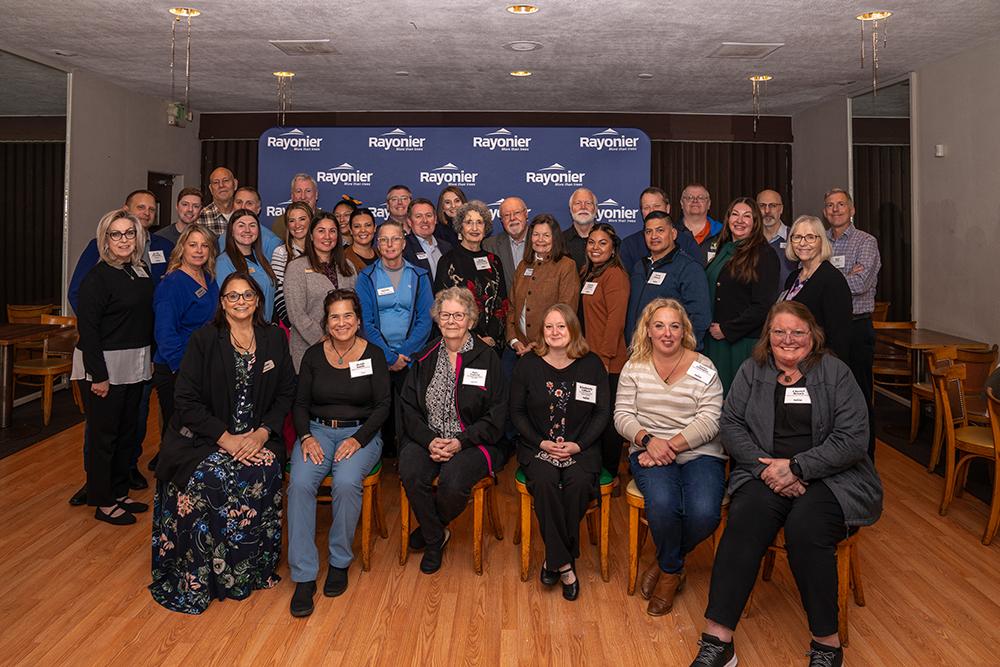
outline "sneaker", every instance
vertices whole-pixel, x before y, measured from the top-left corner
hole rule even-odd
[[[821,644],[811,640],[810,647],[811,650],[805,655],[810,658],[809,667],[842,667],[843,663],[843,651],[842,647],[833,647]]]
[[[732,641],[725,643],[715,636],[703,633],[702,638],[698,643],[700,648],[697,656],[689,667],[736,667],[738,660],[735,654],[734,644]]]

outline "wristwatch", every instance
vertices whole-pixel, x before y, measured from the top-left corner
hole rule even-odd
[[[803,473],[800,465],[794,457],[789,463],[789,469],[797,478],[802,479],[803,477]]]
[[[645,448],[653,437],[653,435],[649,433],[648,433],[640,440],[640,445]]]

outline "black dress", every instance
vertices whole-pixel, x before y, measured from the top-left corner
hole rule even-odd
[[[494,348],[498,355],[502,353],[506,344],[506,316],[508,304],[508,292],[499,256],[482,249],[474,252],[461,245],[457,245],[440,258],[438,265],[434,285],[434,293],[452,287],[466,287],[472,292],[480,312],[479,320],[474,331],[479,336],[493,338]]]

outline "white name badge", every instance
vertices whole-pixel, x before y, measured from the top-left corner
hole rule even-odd
[[[579,401],[596,404],[597,394],[597,389],[596,385],[587,384],[578,382],[576,385],[575,399]]]
[[[831,257],[830,261],[833,266],[839,269],[845,268],[846,264],[846,257],[843,255],[837,255],[832,257]]]
[[[717,253],[717,252],[713,251],[709,251],[707,254],[707,263],[710,263],[715,257]]]
[[[364,376],[373,375],[372,359],[363,359],[349,363],[351,377],[355,378]]]
[[[150,251],[149,255],[151,263],[165,263],[166,259],[163,250],[157,250],[155,251]]]
[[[262,372],[266,372],[273,369],[275,366],[273,360],[267,360],[264,364]]]
[[[650,276],[647,283],[653,285],[661,285],[666,277],[666,272],[658,272],[654,271]]]
[[[706,385],[710,383],[716,374],[715,370],[695,360],[687,370],[686,374],[696,379]]]
[[[428,255],[424,252],[420,252],[415,255],[418,260],[426,260]]]
[[[588,295],[592,295],[595,293],[597,286],[597,282],[586,282],[583,286],[581,290],[581,294]]]
[[[394,293],[394,287],[390,286],[386,287],[377,289],[378,296],[383,296],[390,295]]]
[[[143,278],[148,278],[149,276],[143,268],[138,266],[134,266],[133,268],[137,276]]]
[[[204,296],[207,292],[207,288],[200,287],[195,293],[196,298],[200,298]]]
[[[465,368],[463,379],[463,384],[480,387],[485,387],[487,371],[484,369]]]
[[[475,257],[475,266],[477,270],[488,270],[491,268],[488,257]]]
[[[785,404],[811,404],[811,402],[807,389],[804,387],[787,387],[785,394]]]
[[[524,275],[527,276],[532,276],[533,272],[533,269],[531,268],[527,269],[526,268]]]
[[[780,242],[779,244],[779,248],[782,249],[786,249],[787,244],[785,243],[787,242]]]

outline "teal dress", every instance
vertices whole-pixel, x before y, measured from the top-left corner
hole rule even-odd
[[[717,340],[709,333],[705,338],[705,355],[712,361],[716,368],[723,386],[724,396],[728,394],[732,381],[743,362],[750,357],[753,348],[758,341],[759,337],[743,337],[731,342],[724,338]],[[720,247],[716,256],[706,268],[706,273],[708,280],[710,302],[713,306],[713,322],[718,322],[714,315],[716,300],[716,288],[719,283],[719,278],[734,253],[740,242],[730,241]]]

